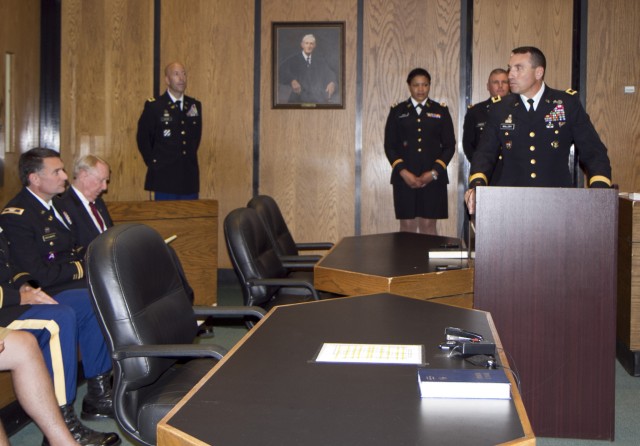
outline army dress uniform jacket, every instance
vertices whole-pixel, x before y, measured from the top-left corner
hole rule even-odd
[[[28,283],[37,288],[38,284],[31,275],[26,272],[15,269],[11,262],[8,242],[1,227],[0,229],[0,326],[7,326],[20,315],[30,308],[30,305],[20,305],[20,296],[19,289],[24,283]]]
[[[56,218],[52,211],[48,210],[24,187],[6,206],[0,215],[0,225],[3,229],[11,249],[11,260],[15,267],[29,272],[51,296],[64,290],[86,287],[83,254],[78,253],[73,232],[69,229],[74,224],[55,197],[54,202],[55,207],[65,220],[66,227]]]
[[[143,111],[138,123],[137,136],[138,148],[147,167],[145,190],[177,194],[193,194],[199,192],[199,171],[197,154],[201,139],[202,129],[202,111],[200,102],[189,96],[183,96],[183,110],[177,109],[167,91],[163,95],[150,99],[145,103]]]
[[[487,124],[489,113],[489,109],[493,103],[499,102],[501,99],[497,96],[474,105],[470,105],[464,119],[463,130],[463,141],[462,139],[463,150],[468,161],[471,163],[474,154],[481,138],[484,129]],[[494,184],[498,179],[502,169],[502,157],[500,154],[499,159],[491,176],[491,184]]]
[[[448,183],[447,166],[454,154],[456,145],[452,119],[446,106],[428,99],[419,116],[410,98],[391,108],[386,124],[384,146],[387,158],[392,167],[391,182],[394,186],[394,204],[396,208],[396,218],[447,218],[447,200],[446,187]],[[400,173],[404,168],[418,176],[427,171],[435,170],[439,178],[423,188],[411,189],[406,185]],[[413,206],[414,197],[416,209],[407,209]]]
[[[490,175],[502,148],[503,167],[499,180],[490,184],[500,186],[559,187],[572,187],[572,180],[569,168],[570,146],[574,144],[582,166],[587,174],[589,187],[611,187],[611,168],[606,148],[600,139],[574,90],[560,91],[546,87],[536,110],[531,115],[518,94],[509,94],[490,107],[489,119],[471,165],[469,181],[471,187],[488,184],[491,180]]]
[[[96,238],[101,233],[95,224],[77,193],[73,187],[68,187],[61,197],[62,208],[68,213],[73,224],[71,228],[75,238],[76,246],[76,251],[82,255],[86,253],[88,247],[92,240]],[[105,225],[105,229],[113,226],[113,223],[105,203],[103,199],[99,197],[95,200],[95,205]]]

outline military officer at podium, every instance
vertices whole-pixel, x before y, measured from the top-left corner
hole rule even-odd
[[[512,93],[491,106],[488,121],[471,164],[469,180],[469,188],[465,194],[465,201],[471,214],[475,212],[475,187],[488,185],[502,146],[503,169],[499,179],[491,185],[504,186],[553,187],[573,187],[569,164],[570,147],[574,144],[582,167],[586,173],[588,186],[592,188],[611,188],[611,168],[606,148],[594,128],[574,90],[560,91],[549,88],[544,81],[546,62],[544,54],[536,47],[520,47],[513,50],[509,62],[509,82]]]
[[[184,94],[187,84],[187,76],[184,66],[176,61],[165,67],[166,92],[161,96],[149,99],[145,104],[144,109],[138,123],[137,138],[138,148],[147,167],[145,190],[153,191],[155,200],[197,199],[199,194],[199,179],[198,152],[202,131],[202,112],[201,103],[195,99]]]

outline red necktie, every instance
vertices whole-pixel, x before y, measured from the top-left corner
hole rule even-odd
[[[104,222],[97,208],[96,207],[94,202],[89,202],[89,206],[91,210],[93,215],[98,223],[101,232],[104,232],[106,229]]]

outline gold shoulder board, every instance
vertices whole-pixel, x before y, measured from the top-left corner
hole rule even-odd
[[[472,109],[474,106],[474,104],[469,104],[468,107],[468,109]]]
[[[572,89],[567,89],[566,92],[567,93],[571,95],[574,95],[578,92]]]
[[[501,96],[498,95],[491,98],[492,103],[496,103],[501,101]]]
[[[21,215],[24,213],[24,209],[20,208],[11,207],[3,209],[2,214],[1,212],[2,215],[7,214]]]
[[[154,102],[155,100],[155,98],[153,97],[151,97],[146,100],[149,102]]]
[[[446,108],[447,106],[445,102],[441,102],[440,104],[441,106]]]

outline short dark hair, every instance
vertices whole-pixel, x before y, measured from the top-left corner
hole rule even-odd
[[[37,147],[31,149],[20,156],[18,167],[20,180],[23,186],[29,186],[29,174],[36,173],[43,169],[44,165],[43,159],[48,158],[60,158],[60,154],[52,149]]]
[[[522,46],[524,47],[519,47],[512,50],[512,54],[530,54],[531,61],[534,68],[538,67],[542,67],[546,71],[546,58],[541,50],[535,47],[531,46]]]
[[[414,68],[409,74],[407,78],[407,84],[411,84],[411,81],[417,76],[425,76],[428,80],[430,84],[431,81],[431,77],[427,70],[426,70],[422,68]]]

